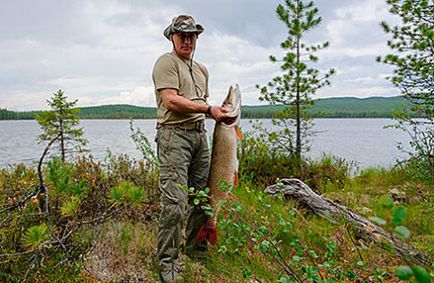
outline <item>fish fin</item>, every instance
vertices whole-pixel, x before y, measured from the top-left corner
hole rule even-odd
[[[211,245],[216,245],[217,241],[217,234],[216,227],[208,227],[207,225],[203,225],[200,229],[196,237],[199,241],[207,240],[209,241]]]
[[[239,171],[235,170],[234,175],[234,186],[238,186],[239,182],[238,184],[238,172]]]
[[[242,133],[240,128],[238,127],[236,127],[236,131],[237,137],[240,139],[238,140],[242,140]]]

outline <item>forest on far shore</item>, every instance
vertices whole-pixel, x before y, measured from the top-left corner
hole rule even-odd
[[[393,97],[381,97],[357,98],[351,97],[333,98],[317,99],[309,111],[313,118],[392,118],[392,112],[398,108],[408,106],[406,100],[401,96]],[[80,119],[154,119],[156,116],[156,107],[145,107],[129,105],[103,105],[101,106],[81,107],[79,113]],[[250,119],[263,118],[272,118],[274,114],[286,106],[280,105],[259,105],[257,106],[242,106],[242,118]],[[29,120],[34,119],[35,114],[41,113],[41,111],[34,111],[18,112],[0,108],[0,120]]]

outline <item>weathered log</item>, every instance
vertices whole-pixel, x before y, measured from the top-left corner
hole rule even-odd
[[[372,241],[378,244],[383,248],[388,250],[392,247],[400,257],[406,260],[423,266],[426,261],[426,256],[421,252],[413,248],[379,226],[374,224],[367,219],[355,213],[346,207],[338,204],[322,196],[317,194],[307,185],[300,180],[296,179],[281,179],[279,183],[266,187],[265,192],[274,195],[281,193],[286,197],[297,200],[300,204],[308,208],[318,215],[325,218],[334,223],[341,221],[345,221],[355,228],[361,238],[366,241]]]

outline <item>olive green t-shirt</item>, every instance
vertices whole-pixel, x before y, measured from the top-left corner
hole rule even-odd
[[[192,68],[192,72],[190,72],[190,62],[179,57],[173,53],[166,53],[158,58],[154,66],[152,76],[154,84],[157,106],[157,122],[160,124],[173,124],[187,122],[196,122],[205,119],[205,114],[201,113],[182,113],[168,110],[164,107],[162,99],[159,93],[161,89],[169,88],[178,90],[178,94],[188,99],[196,102],[205,104],[208,97],[208,71],[203,65],[193,60]]]

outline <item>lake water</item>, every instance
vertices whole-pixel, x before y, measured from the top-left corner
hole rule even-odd
[[[397,158],[403,157],[396,147],[397,143],[401,141],[404,145],[408,144],[408,137],[401,131],[394,129],[383,129],[384,126],[394,122],[389,119],[316,119],[314,130],[318,132],[313,138],[311,151],[307,155],[314,159],[320,158],[323,153],[330,154],[358,162],[360,168],[365,168],[369,166],[375,166],[388,167],[393,166]],[[38,144],[36,137],[41,131],[36,121],[30,120],[20,120],[16,121],[0,121],[0,169],[9,165],[22,162],[28,165],[36,164],[46,144]],[[136,158],[141,156],[130,136],[129,120],[82,120],[80,125],[84,127],[84,133],[89,142],[88,147],[94,158],[98,160],[104,160],[108,149],[114,154],[124,153]],[[133,123],[152,141],[155,135],[155,120],[137,120]],[[252,129],[252,125],[249,120],[241,120],[241,127],[244,132]],[[214,121],[206,120],[206,127],[210,136],[213,131]],[[271,126],[271,121],[267,119],[261,121],[266,125]]]

